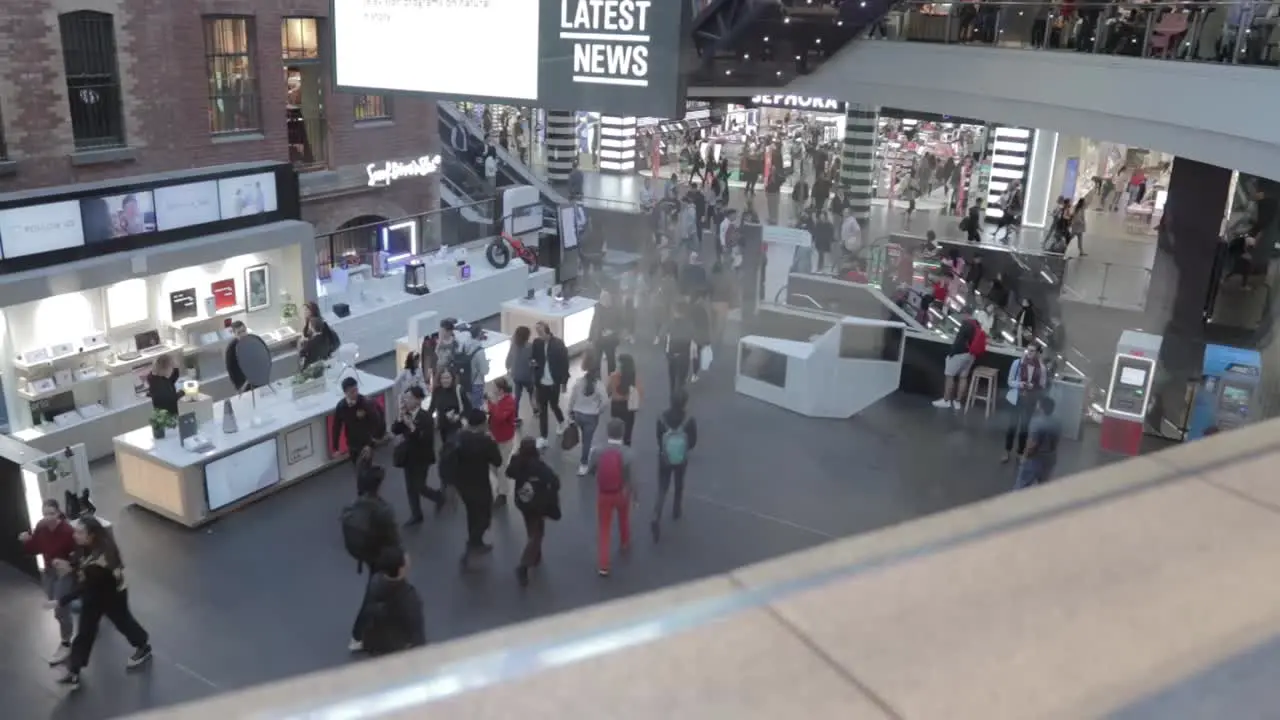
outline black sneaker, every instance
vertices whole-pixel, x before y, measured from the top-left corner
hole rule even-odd
[[[489,554],[493,549],[493,545],[487,543],[476,546],[471,550],[478,555],[482,555]]]
[[[650,525],[650,529],[653,542],[655,543],[659,542],[661,533],[660,528],[660,523],[657,521],[651,521]]]
[[[67,672],[56,680],[57,684],[65,686],[73,690],[80,688],[80,677],[78,673]]]
[[[127,662],[127,669],[134,669],[148,662],[152,656],[152,649],[148,644],[140,648],[136,649]]]

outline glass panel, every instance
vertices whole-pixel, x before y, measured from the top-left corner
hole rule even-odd
[[[123,123],[114,38],[113,17],[109,14],[87,11],[78,11],[60,16],[59,23],[67,81],[68,95],[74,140],[77,149],[112,147],[124,145]]]
[[[391,97],[386,95],[372,95],[362,94],[355,97],[354,115],[357,122],[364,121],[390,119],[392,115],[391,110]]]
[[[318,24],[316,18],[285,18],[282,23],[282,57],[287,60],[308,59],[317,59],[319,55]]]
[[[214,133],[243,132],[257,130],[261,127],[257,89],[258,85],[253,70],[250,37],[250,21],[246,18],[206,18],[205,23],[206,53],[210,106],[210,130]]]

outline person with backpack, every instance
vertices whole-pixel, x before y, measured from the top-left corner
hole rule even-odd
[[[516,506],[521,513],[525,524],[527,539],[516,570],[517,579],[522,588],[528,585],[530,568],[541,566],[542,560],[542,543],[544,538],[547,519],[558,520],[560,516],[559,493],[561,483],[556,473],[542,458],[535,438],[526,437],[521,440],[519,448],[507,467],[506,475],[514,481],[514,494]]]
[[[945,379],[943,396],[938,400],[934,401],[933,406],[939,408],[950,408],[958,410],[962,407],[961,399],[966,391],[970,372],[979,357],[986,351],[987,337],[986,332],[974,318],[970,317],[963,320],[953,340],[944,364],[944,373]]]
[[[487,432],[487,413],[477,407],[467,411],[465,428],[459,431],[451,443],[448,462],[442,459],[441,472],[450,476],[450,481],[456,489],[464,505],[466,517],[467,541],[460,563],[464,571],[474,555],[488,554],[493,548],[483,540],[491,522],[494,498],[490,477],[492,471],[502,467],[504,459],[497,443]]]
[[[429,472],[436,459],[434,443],[434,422],[431,414],[423,408],[425,392],[419,384],[408,388],[404,395],[401,415],[392,427],[392,432],[401,438],[400,443],[393,452],[395,464],[403,470],[411,517],[405,524],[409,526],[421,524],[424,520],[421,500],[424,496],[433,502],[438,515],[444,505],[445,499],[442,491],[431,488],[427,483]]]
[[[632,476],[633,459],[632,452],[623,442],[624,424],[620,419],[612,418],[607,425],[607,443],[591,451],[589,462],[589,472],[595,476],[597,487],[598,543],[598,574],[606,578],[610,573],[611,543],[611,527],[615,514],[618,520],[621,552],[626,553],[630,548],[630,508],[638,499]]]
[[[363,651],[364,608],[367,604],[374,577],[376,564],[385,549],[401,547],[401,541],[393,509],[380,495],[380,489],[385,476],[385,470],[369,461],[359,463],[357,481],[357,499],[342,511],[341,520],[344,546],[350,556],[356,560],[358,575],[368,568],[364,595],[352,628],[351,639],[348,647],[351,652]]]
[[[330,440],[333,454],[337,455],[341,440],[345,432],[348,457],[353,464],[372,458],[374,444],[386,434],[386,424],[383,414],[373,401],[359,393],[359,385],[356,377],[345,377],[341,383],[343,398],[337,402],[334,412]]]
[[[682,514],[682,501],[689,452],[696,446],[698,437],[696,420],[686,411],[688,396],[682,391],[674,394],[671,399],[670,407],[659,416],[656,423],[659,454],[658,481],[658,494],[650,527],[654,542],[660,540],[660,524],[667,494],[674,481],[674,494],[672,508],[672,519],[677,522]]]
[[[371,572],[372,580],[361,613],[363,620],[361,643],[364,652],[375,657],[426,645],[425,626],[422,600],[416,588],[408,581],[409,555],[400,547],[386,547],[379,555],[375,565],[376,574]]]
[[[458,345],[450,366],[455,382],[465,393],[472,407],[483,407],[485,403],[485,387],[489,369],[489,364],[482,343],[469,332],[458,334]]]

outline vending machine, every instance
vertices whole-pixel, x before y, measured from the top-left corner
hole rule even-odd
[[[1256,351],[1221,345],[1208,345],[1205,349],[1201,380],[1195,395],[1187,435],[1188,440],[1199,439],[1210,428],[1225,431],[1247,424],[1257,415],[1257,396],[1261,366],[1261,355]]]
[[[1134,330],[1127,330],[1122,333],[1116,349],[1105,402],[1101,431],[1101,448],[1107,451],[1127,455],[1138,455],[1144,431],[1145,418],[1150,406],[1162,337]]]

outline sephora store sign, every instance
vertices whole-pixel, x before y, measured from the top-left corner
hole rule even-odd
[[[845,102],[823,98],[794,95],[779,95],[761,95],[752,97],[751,104],[756,107],[790,108],[815,112],[825,112],[838,113],[845,112]]]

